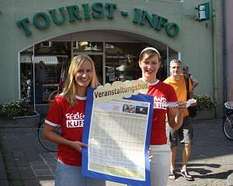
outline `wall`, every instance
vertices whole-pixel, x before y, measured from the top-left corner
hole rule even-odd
[[[145,36],[153,41],[156,40],[166,44],[170,47],[182,53],[182,60],[189,65],[193,75],[201,82],[197,90],[197,94],[206,94],[214,97],[214,72],[212,23],[211,21],[201,22],[195,21],[195,6],[202,1],[192,0],[186,0],[182,2],[171,0],[159,0],[155,1],[149,0],[114,0],[110,1],[104,0],[82,0],[78,1],[68,0],[39,0],[9,0],[0,2],[0,26],[1,24],[0,37],[1,45],[4,46],[0,51],[0,77],[0,86],[5,88],[1,90],[0,102],[4,102],[8,100],[17,99],[19,95],[19,75],[18,52],[30,46],[35,43],[48,39],[71,33],[89,30],[118,30]],[[61,26],[51,25],[47,30],[41,31],[32,27],[32,35],[29,37],[25,37],[24,33],[17,27],[16,22],[20,19],[27,17],[31,19],[36,12],[45,12],[50,9],[56,9],[64,6],[87,3],[91,4],[95,2],[107,2],[116,3],[119,10],[127,10],[130,14],[134,8],[139,8],[158,15],[165,17],[171,22],[177,23],[180,27],[180,31],[177,37],[173,38],[168,37],[164,30],[156,31],[147,25],[142,26],[136,25],[132,23],[132,17],[123,18],[118,10],[113,20],[103,19],[77,22],[72,24],[66,23]]]
[[[228,91],[227,92],[227,100],[233,100],[233,76],[232,72],[233,66],[233,60],[232,62],[233,56],[233,19],[232,20],[233,14],[232,10],[233,6],[233,1],[231,0],[226,0],[225,3],[225,12],[226,18],[225,25],[224,25],[226,28],[226,35],[225,39],[226,45],[226,66],[226,86]]]

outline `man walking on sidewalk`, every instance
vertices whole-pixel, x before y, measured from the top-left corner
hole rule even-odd
[[[185,179],[189,181],[193,181],[194,180],[192,176],[188,173],[187,168],[187,164],[191,154],[191,144],[193,136],[193,131],[190,119],[188,116],[188,112],[186,108],[184,108],[182,112],[183,118],[184,116],[183,123],[180,128],[174,129],[170,129],[169,135],[170,139],[171,151],[171,162],[169,178],[172,179],[176,179],[176,172],[175,166],[178,141],[183,144],[184,144],[184,147],[182,155],[182,165],[180,173]],[[170,62],[170,75],[164,82],[171,85],[175,90],[177,97],[178,101],[187,101],[187,90],[185,80],[185,78],[182,72],[181,61],[175,59]],[[192,85],[190,80],[188,80],[190,87],[189,85],[189,90],[191,93],[192,89]]]

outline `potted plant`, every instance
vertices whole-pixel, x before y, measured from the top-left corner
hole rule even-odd
[[[215,105],[216,105],[215,103],[210,96],[204,95],[205,96],[201,95],[195,95],[194,98],[195,99],[197,100],[197,109],[198,113],[196,118],[194,119],[211,119],[215,117]]]
[[[28,102],[24,100],[18,100],[16,101],[3,104],[0,105],[0,114],[1,118],[11,120],[11,122],[9,123],[17,124],[17,126],[26,127],[36,127],[40,120],[40,115],[39,113],[34,111],[32,105]]]

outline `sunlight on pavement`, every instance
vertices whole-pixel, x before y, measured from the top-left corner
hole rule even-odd
[[[42,181],[40,181],[40,185],[43,186],[54,186],[54,180],[45,180],[47,181],[44,180]]]

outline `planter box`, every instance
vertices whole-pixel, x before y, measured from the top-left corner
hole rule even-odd
[[[20,127],[18,128],[22,127],[29,128],[34,128],[38,127],[38,125],[40,121],[40,114],[37,112],[34,113],[36,114],[29,116],[21,116],[13,117],[13,119],[15,127]]]
[[[215,110],[213,109],[211,110],[206,110],[198,111],[197,116],[193,119],[197,120],[195,119],[214,119],[215,117]]]

